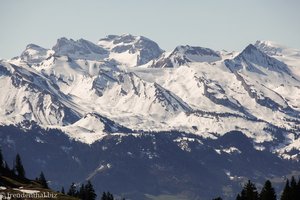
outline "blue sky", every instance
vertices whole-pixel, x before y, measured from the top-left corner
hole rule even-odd
[[[0,0],[0,58],[10,58],[20,54],[28,43],[34,43],[50,49],[56,42],[57,38],[64,36],[68,38],[78,39],[83,38],[95,42],[109,34],[117,34],[130,33],[136,35],[143,35],[157,42],[164,50],[172,50],[175,46],[187,44],[208,47],[218,50],[224,49],[231,50],[242,50],[245,46],[258,40],[272,40],[300,50],[300,0],[294,0],[168,0],[62,0]]]

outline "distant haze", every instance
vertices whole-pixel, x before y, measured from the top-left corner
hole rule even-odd
[[[292,47],[300,49],[300,27],[299,23],[300,17],[300,0],[190,0],[186,1],[178,0],[128,0],[124,1],[118,0],[90,0],[86,1],[80,0],[53,0],[49,1],[33,0],[20,1],[16,0],[0,0],[0,23],[1,27],[0,36],[0,58],[9,58],[19,55],[28,43],[34,43],[49,49],[56,43],[56,39],[63,36],[77,40],[82,38],[95,42],[109,34],[117,34],[130,33],[134,35],[143,35],[157,42],[163,50],[172,50],[176,46],[185,44],[208,47],[218,50],[224,49],[231,50],[242,50],[248,43],[253,43],[257,40],[271,40]]]

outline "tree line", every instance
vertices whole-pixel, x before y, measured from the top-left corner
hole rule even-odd
[[[24,166],[23,166],[21,157],[18,153],[16,156],[13,163],[13,167],[11,169],[8,164],[4,159],[1,148],[0,149],[0,175],[12,177],[17,178],[20,180],[26,181],[30,180],[26,178],[26,175]],[[49,189],[46,179],[43,172],[41,172],[39,176],[35,180],[44,188]]]
[[[257,188],[254,183],[252,183],[249,179],[248,181],[243,187],[240,193],[237,195],[236,200],[277,200],[277,195],[275,190],[272,185],[271,181],[267,180],[264,185],[260,192],[258,192]],[[287,180],[284,188],[279,199],[282,200],[300,200],[300,178],[297,182],[293,175],[290,181],[288,178]],[[212,200],[223,200],[221,199],[223,198],[219,197],[214,199]]]
[[[78,189],[75,183],[72,183],[67,193],[67,195],[72,196],[78,198],[82,200],[96,200],[97,194],[96,194],[92,184],[90,181],[87,181],[87,184],[81,184],[81,185]],[[100,198],[100,200],[116,200],[113,195],[109,192],[103,192]],[[64,188],[62,188],[61,193],[65,194]],[[125,198],[123,198],[119,200],[125,200]]]
[[[4,159],[1,148],[0,149],[0,176],[5,176],[17,178],[24,181],[28,181],[30,180],[26,178],[26,174],[24,166],[23,167],[21,156],[17,154],[13,162],[13,166],[11,169],[8,164]],[[85,184],[81,184],[81,185],[77,190],[77,186],[73,182],[71,185],[66,195],[72,196],[78,198],[82,200],[96,200],[97,195],[91,182],[92,181],[87,181],[87,183]],[[50,189],[48,185],[48,183],[43,172],[41,172],[39,176],[35,179],[42,187],[46,189]],[[113,195],[109,192],[103,192],[100,196],[100,200],[116,200]],[[65,195],[65,191],[63,187],[62,188],[59,192]],[[125,198],[123,198],[119,200],[125,200]]]
[[[236,200],[277,200],[277,195],[272,185],[271,181],[267,180],[259,193],[255,185],[249,180],[243,187],[240,193],[237,195]],[[25,171],[24,167],[22,163],[21,156],[17,154],[13,163],[13,167],[11,169],[3,157],[1,147],[0,149],[0,175],[16,177],[22,180],[27,180]],[[97,195],[90,180],[86,184],[82,184],[78,189],[74,182],[71,185],[67,193],[67,195],[75,197],[84,200],[96,200]],[[297,182],[293,176],[291,179],[287,179],[285,186],[282,193],[281,192],[280,200],[300,200],[300,178]],[[43,188],[49,189],[47,181],[43,172],[36,178],[36,182],[40,183]],[[116,200],[113,195],[109,192],[103,192],[99,200]],[[65,194],[64,188],[62,187],[61,193]],[[212,200],[223,200],[219,197]],[[119,200],[125,200],[124,198]]]

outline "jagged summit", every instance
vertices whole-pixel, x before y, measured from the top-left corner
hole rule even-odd
[[[130,34],[124,34],[122,35],[109,35],[105,38],[99,40],[98,45],[106,49],[111,52],[110,54],[110,58],[115,60],[126,66],[132,67],[142,65],[148,62],[153,59],[158,58],[164,51],[159,47],[157,43],[145,37],[141,36],[134,36]]]
[[[179,52],[183,54],[195,55],[204,56],[208,55],[208,56],[212,55],[211,56],[219,57],[221,55],[215,51],[211,49],[202,47],[194,46],[184,45],[180,45],[175,48],[173,52]]]
[[[97,60],[103,59],[108,56],[108,51],[87,40],[81,39],[80,39],[76,41],[72,39],[68,39],[64,37],[58,39],[56,44],[53,46],[52,50],[56,51],[55,52],[55,55],[66,56],[67,56],[73,59],[78,59]]]
[[[253,44],[249,44],[238,56],[233,59],[241,64],[239,65],[235,65],[235,68],[231,67],[229,67],[233,70],[241,69],[243,64],[247,65],[246,68],[250,71],[261,73],[263,73],[258,68],[258,66],[260,66],[271,71],[274,71],[280,73],[285,73],[290,75],[290,70],[286,64],[270,56],[263,52],[254,45]]]
[[[32,44],[28,44],[26,47],[26,51],[28,49],[42,49],[46,50],[46,49],[38,45],[31,43]]]
[[[26,48],[21,54],[19,58],[23,61],[27,62],[30,65],[37,64],[41,62],[49,57],[55,53],[51,50],[47,49],[35,44],[28,44],[26,47]]]
[[[106,41],[112,41],[114,45],[123,43],[127,44],[132,43],[137,43],[142,40],[147,41],[153,42],[153,41],[143,36],[135,36],[131,34],[123,34],[121,35],[108,35],[104,38],[99,39],[98,44],[98,45],[102,46],[100,45],[106,46],[104,47],[111,49],[103,42]]]
[[[291,58],[294,59],[294,58],[298,59],[300,56],[300,50],[291,48],[273,41],[259,41],[258,39],[254,45],[261,51],[265,53],[270,56],[274,57],[287,61]]]
[[[283,52],[284,49],[288,47],[286,47],[284,46],[272,41],[270,41],[264,40],[266,41],[257,40],[254,46],[263,52],[269,55],[270,56],[281,56]]]
[[[151,64],[150,67],[155,68],[172,68],[187,64],[187,63],[194,62],[213,62],[218,61],[222,59],[220,54],[217,52],[213,50],[208,48],[200,47],[185,45],[186,46],[180,45],[182,46],[178,46],[170,53],[166,53],[164,54],[158,59]]]

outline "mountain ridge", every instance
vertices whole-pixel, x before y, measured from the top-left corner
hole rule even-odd
[[[101,178],[109,179],[110,175],[117,179],[127,173],[133,175],[133,168],[142,177],[149,177],[149,182],[143,182],[145,187],[137,185],[138,179],[133,178],[126,191],[110,182],[110,186],[121,194],[130,193],[134,199],[146,199],[147,192],[155,196],[163,194],[163,190],[175,195],[179,188],[200,198],[212,198],[202,185],[192,177],[201,177],[210,185],[208,174],[218,179],[232,191],[250,174],[260,179],[273,176],[267,173],[267,168],[280,162],[273,172],[275,179],[292,173],[299,166],[300,154],[299,148],[300,114],[300,84],[295,63],[298,59],[295,53],[285,55],[286,49],[274,54],[267,46],[274,44],[258,42],[249,45],[240,53],[225,53],[206,48],[184,45],[178,46],[170,53],[166,53],[153,41],[144,37],[125,34],[120,36],[110,35],[95,44],[83,39],[76,40],[61,37],[51,50],[30,44],[20,56],[9,60],[0,60],[0,83],[3,94],[0,98],[0,126],[2,144],[7,151],[15,148],[25,152],[28,160],[33,151],[40,152],[33,155],[40,163],[32,162],[36,165],[50,169],[50,177],[59,182],[65,181],[60,178],[62,172],[55,174],[55,165],[48,165],[59,155],[60,167],[73,166],[73,170],[69,168],[68,175],[73,178],[77,168],[84,171],[77,181],[91,178],[101,185]],[[259,159],[258,155],[262,156],[272,164],[265,166],[254,166],[253,170],[246,168],[247,158],[253,161]],[[44,148],[53,150],[54,154],[47,158],[43,158]],[[215,160],[220,159],[220,168],[213,167],[209,156]],[[230,160],[243,169],[245,173],[236,168],[230,167]],[[178,161],[190,163],[188,170]],[[176,181],[171,178],[178,177],[178,185],[167,186]],[[291,167],[283,171],[284,163],[289,163]],[[195,185],[203,191],[204,196],[198,193]],[[226,199],[230,199],[233,192],[227,193]],[[31,150],[19,149],[24,145]],[[163,182],[158,181],[159,176],[163,176]],[[134,191],[134,187],[140,188],[140,192]],[[207,173],[196,170],[193,165]],[[34,171],[36,167],[28,163]],[[168,151],[174,149],[174,155]],[[255,169],[260,175],[255,176]],[[184,183],[184,176],[189,177]],[[242,147],[239,142],[247,144]],[[103,158],[96,157],[100,153]],[[217,169],[214,173],[210,168]]]

